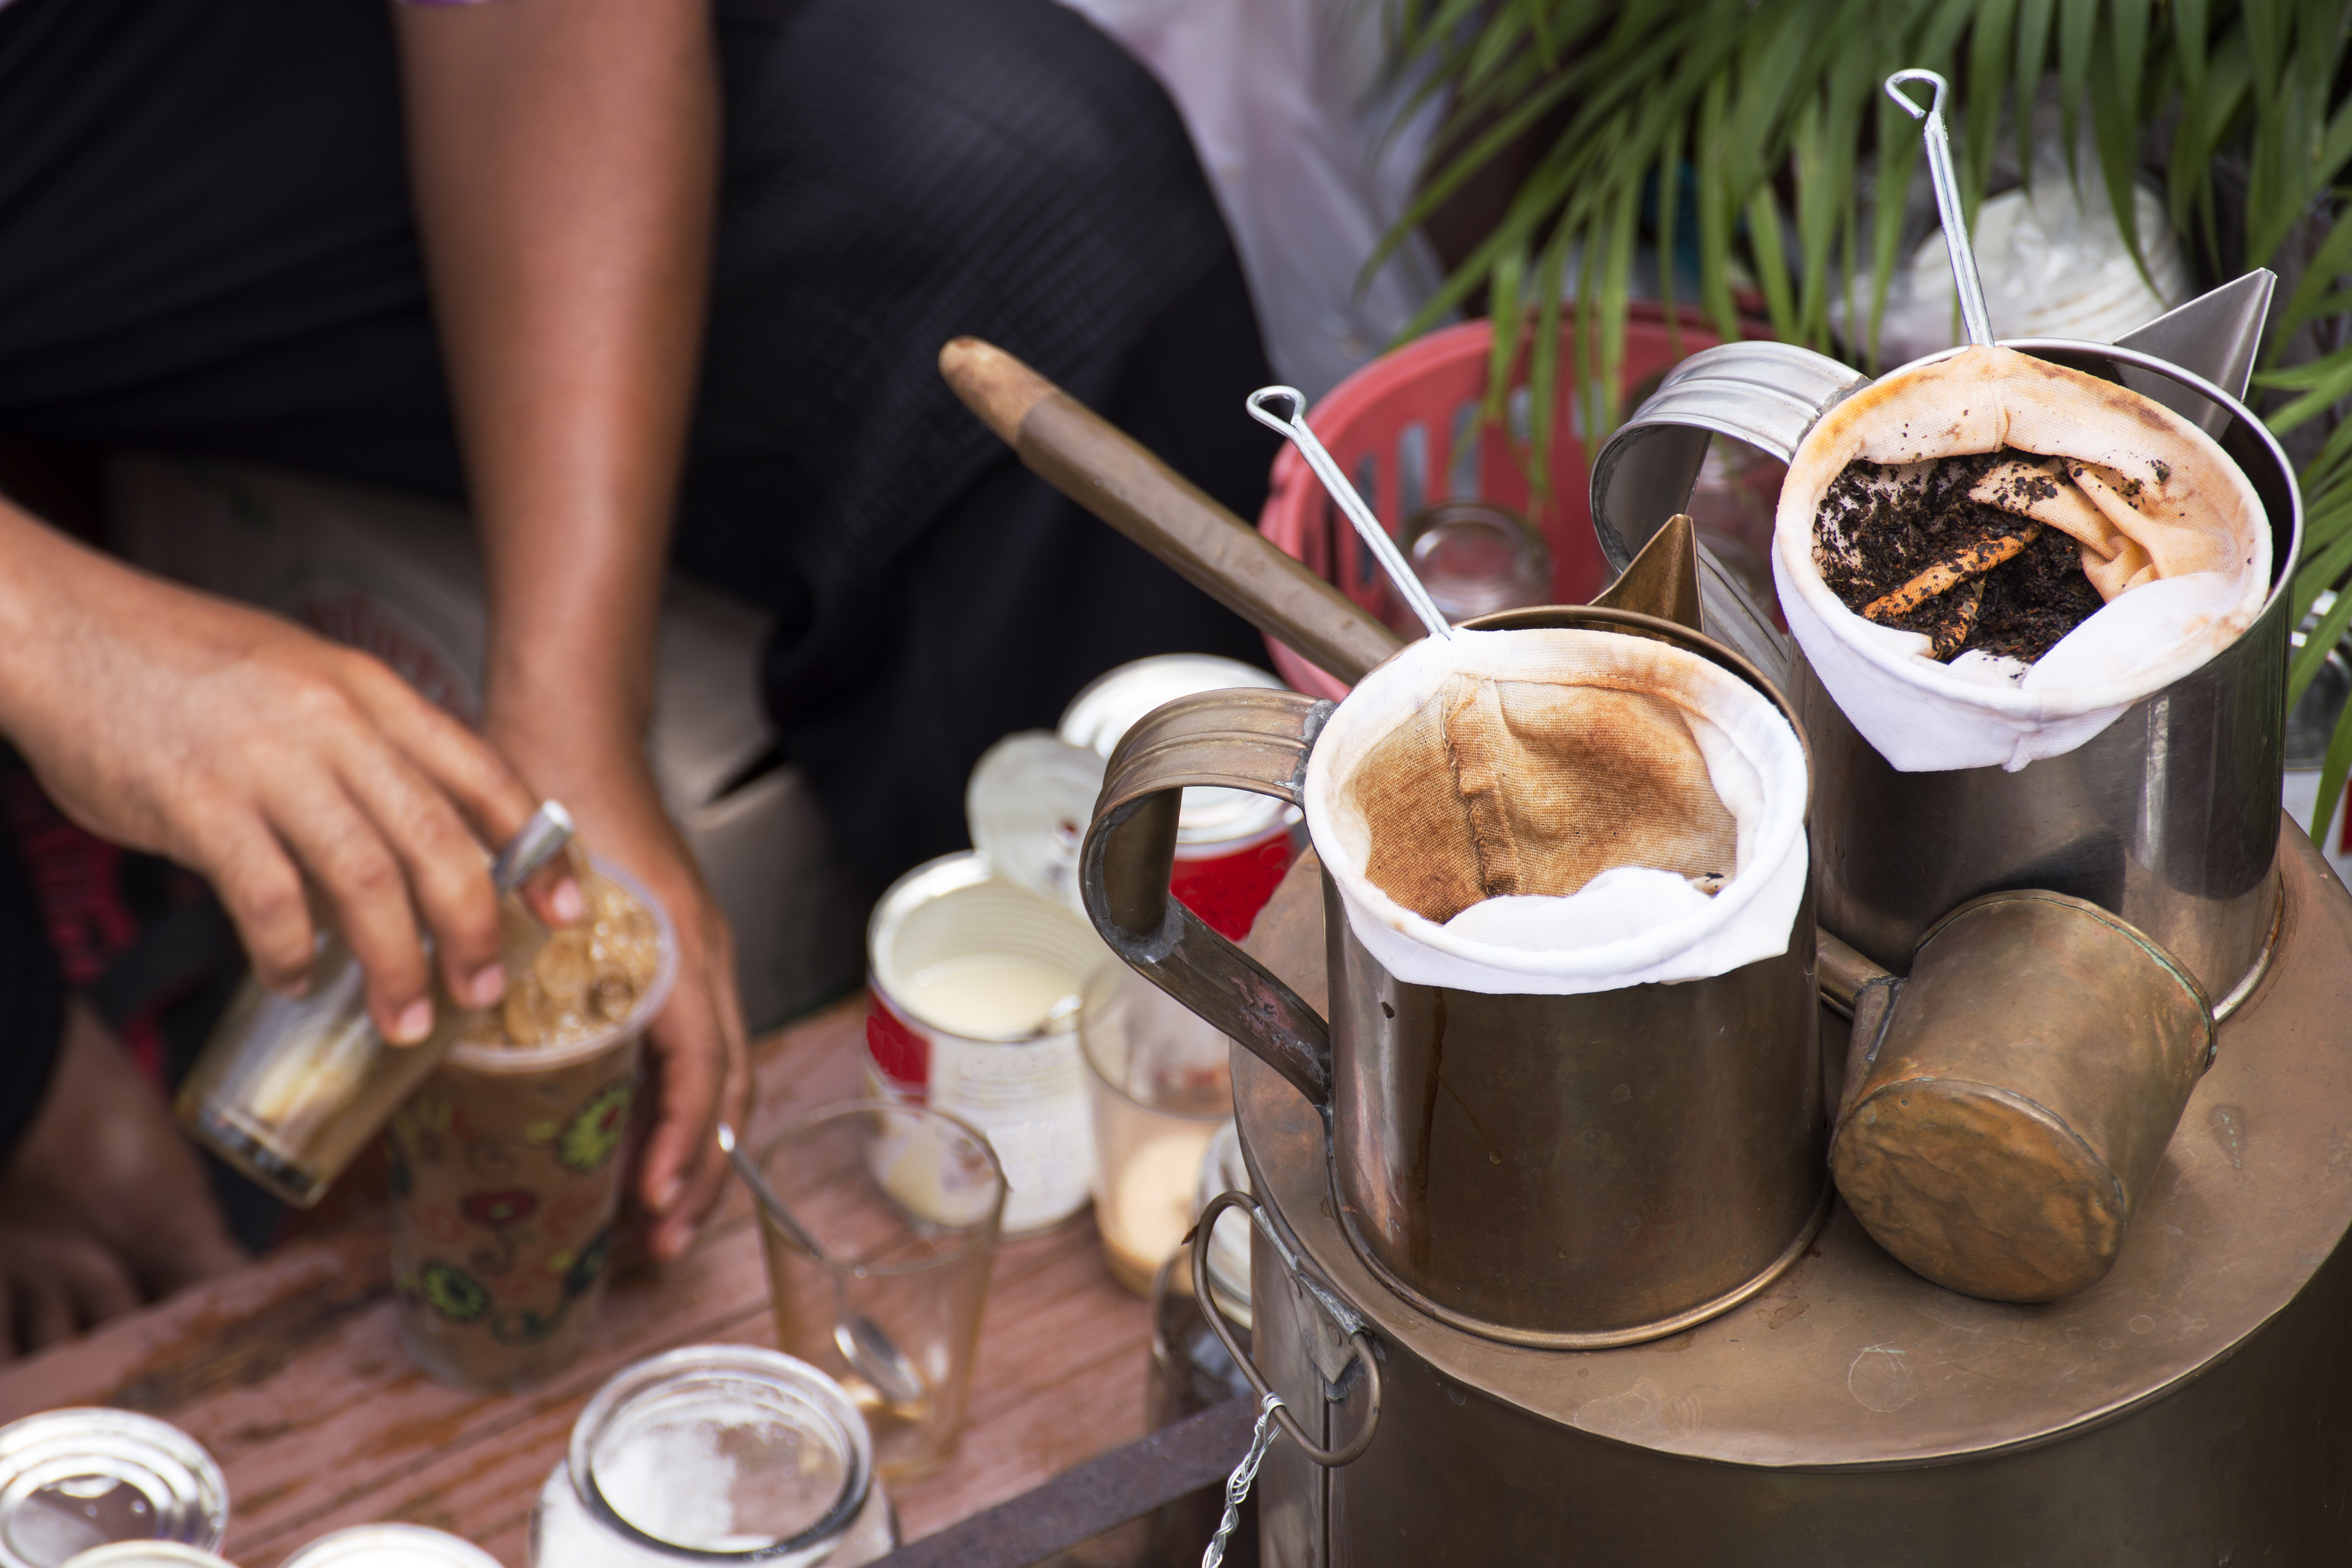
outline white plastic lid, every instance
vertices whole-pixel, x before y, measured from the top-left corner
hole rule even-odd
[[[1063,714],[1056,731],[1064,741],[1090,749],[1107,760],[1133,724],[1168,701],[1200,692],[1240,688],[1276,690],[1287,689],[1279,679],[1254,666],[1213,655],[1164,655],[1134,661],[1108,671],[1082,690]],[[1252,792],[1214,787],[1185,790],[1178,834],[1179,845],[1218,844],[1255,837],[1280,822],[1286,808],[1281,801]]]
[[[417,1525],[387,1522],[360,1525],[335,1531],[309,1543],[286,1561],[282,1568],[501,1568],[497,1560],[478,1546],[454,1535]]]
[[[973,843],[993,869],[1010,881],[1075,909],[1083,909],[1076,874],[1080,851],[1104,780],[1104,757],[1041,730],[1009,734],[983,753],[969,779],[966,795],[967,825]]]
[[[62,1568],[236,1568],[225,1558],[182,1543],[156,1541],[134,1541],[111,1543],[86,1551],[67,1561]]]

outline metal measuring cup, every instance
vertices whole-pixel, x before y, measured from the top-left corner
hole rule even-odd
[[[191,1134],[271,1192],[299,1207],[311,1206],[456,1045],[474,1011],[457,1006],[435,977],[435,1029],[415,1047],[394,1047],[382,1037],[368,1015],[364,973],[345,941],[331,930],[320,931],[308,985],[298,997],[272,993],[248,975],[178,1093],[174,1115]],[[502,900],[569,844],[574,824],[561,804],[548,800],[503,848],[490,870]]]

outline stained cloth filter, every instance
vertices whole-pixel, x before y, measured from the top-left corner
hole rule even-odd
[[[1776,523],[1773,572],[1787,623],[1819,678],[1858,731],[1901,773],[1999,765],[2013,773],[2037,758],[2062,755],[2089,742],[2134,703],[2192,672],[2240,637],[2260,613],[2271,581],[2271,532],[2260,500],[2245,475],[2202,430],[2130,389],[2006,349],[1975,347],[1885,376],[1829,412],[1801,444],[1783,486]],[[2085,569],[2107,603],[2029,667],[1973,649],[1944,666],[1928,658],[1928,637],[1871,622],[1849,610],[1822,579],[1815,517],[1827,488],[1853,459],[1894,466],[2004,447],[2063,459],[2054,495],[2024,513],[2079,540]]]
[[[1648,638],[1576,628],[1458,631],[1452,639],[1418,641],[1362,680],[1332,716],[1313,750],[1305,787],[1307,820],[1360,942],[1399,980],[1488,994],[1574,994],[1712,976],[1785,952],[1806,883],[1808,773],[1802,742],[1770,701],[1726,670],[1688,652]]]

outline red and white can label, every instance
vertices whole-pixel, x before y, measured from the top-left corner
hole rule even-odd
[[[970,1038],[927,1025],[895,1005],[874,980],[868,979],[866,1032],[873,1086],[883,1098],[929,1106],[959,1117],[987,1136],[1005,1172],[1007,1192],[1003,1228],[1010,1235],[1050,1226],[1087,1205],[1092,1196],[1093,1131],[1079,1043],[1075,1030],[1010,1043]]]
[[[1218,933],[1238,942],[1248,935],[1255,917],[1270,899],[1297,858],[1288,826],[1279,822],[1271,828],[1237,843],[1215,845],[1178,845],[1170,887],[1177,899]]]

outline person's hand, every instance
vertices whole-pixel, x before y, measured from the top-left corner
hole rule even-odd
[[[532,723],[529,715],[492,715],[490,732],[536,787],[563,803],[576,819],[583,846],[641,881],[668,913],[679,943],[677,974],[669,1000],[646,1036],[656,1068],[656,1110],[635,1179],[637,1196],[653,1222],[648,1240],[656,1258],[667,1262],[682,1255],[725,1185],[728,1165],[715,1141],[715,1126],[723,1115],[740,1127],[747,1121],[751,1088],[730,928],[703,882],[684,843],[662,805],[640,746],[583,744],[576,704],[550,704],[556,724]]]
[[[216,889],[264,984],[297,990],[311,967],[314,931],[305,873],[364,968],[371,1016],[386,1038],[401,1045],[425,1039],[432,1026],[431,973],[418,927],[430,930],[447,991],[462,1005],[489,1005],[504,994],[500,926],[488,855],[527,820],[536,801],[492,748],[367,655],[330,643],[282,619],[169,584],[71,543],[0,501],[0,629],[10,653],[0,664],[0,721],[59,807],[88,829],[121,844],[165,855],[202,875]],[[564,924],[583,908],[577,886],[559,865],[535,879],[528,896],[540,916]]]
[[[160,1100],[87,1002],[70,999],[56,1066],[39,1111],[0,1173],[0,1356],[40,1349],[234,1266],[245,1256],[226,1231],[200,1163],[174,1129]]]

